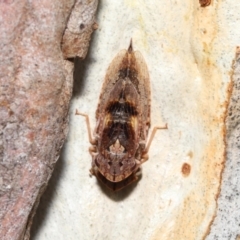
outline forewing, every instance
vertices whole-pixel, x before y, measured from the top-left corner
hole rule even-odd
[[[119,70],[122,63],[124,57],[126,56],[127,50],[121,50],[117,55],[112,61],[107,70],[104,82],[102,86],[101,94],[100,94],[98,106],[96,112],[96,118],[97,120],[100,116],[98,115],[104,112],[104,109],[108,101],[110,93],[111,93],[114,86],[119,79]]]
[[[134,53],[137,72],[138,85],[138,89],[140,93],[140,103],[142,114],[142,124],[143,122],[142,129],[142,137],[141,135],[142,140],[146,140],[147,139],[142,139],[146,137],[148,130],[150,126],[150,103],[151,99],[150,92],[150,82],[148,69],[145,61],[142,55],[139,51],[135,51]]]

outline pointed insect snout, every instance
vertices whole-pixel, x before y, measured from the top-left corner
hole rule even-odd
[[[132,38],[130,40],[129,49],[128,47],[128,52],[131,53],[133,51]]]

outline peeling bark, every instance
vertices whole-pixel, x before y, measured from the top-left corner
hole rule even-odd
[[[63,33],[66,27],[67,20],[74,5],[74,0],[68,1],[29,1],[20,0],[16,1],[1,1],[0,6],[0,27],[1,35],[0,70],[1,74],[0,83],[0,132],[1,136],[0,143],[0,239],[29,239],[29,232],[32,220],[41,195],[46,187],[60,153],[61,148],[67,135],[68,125],[68,111],[72,90],[72,76],[73,64],[64,60],[62,55],[61,44]],[[91,19],[97,8],[93,11],[86,11],[85,16],[91,15]],[[78,1],[84,5],[86,1]],[[86,44],[85,53],[89,44]]]
[[[64,58],[73,58],[77,56],[81,58],[85,58],[87,53],[88,48],[91,35],[93,31],[97,28],[97,24],[95,22],[95,14],[97,7],[98,1],[94,0],[78,0],[75,4],[68,21],[68,25],[64,33],[62,47]]]

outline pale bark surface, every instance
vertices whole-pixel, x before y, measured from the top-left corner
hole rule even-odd
[[[67,134],[68,116],[68,111],[72,90],[72,74],[73,64],[64,60],[61,48],[62,37],[71,11],[74,6],[74,0],[66,1],[50,1],[46,0],[40,1],[28,1],[24,0],[10,1],[5,0],[0,2],[0,44],[1,48],[0,57],[0,168],[0,240],[29,239],[29,230],[39,199],[47,184],[53,170],[55,163],[59,157],[60,151]],[[84,5],[87,1],[78,1]],[[92,31],[88,31],[88,37]],[[91,14],[96,13],[92,10]]]

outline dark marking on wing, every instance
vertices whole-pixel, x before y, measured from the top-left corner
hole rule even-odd
[[[111,102],[108,106],[106,110],[106,112],[112,114],[113,118],[120,118],[118,117],[125,119],[123,118],[128,118],[132,116],[137,116],[138,114],[138,110],[137,112],[136,106],[128,102],[124,102],[122,103],[118,101],[114,102]]]

